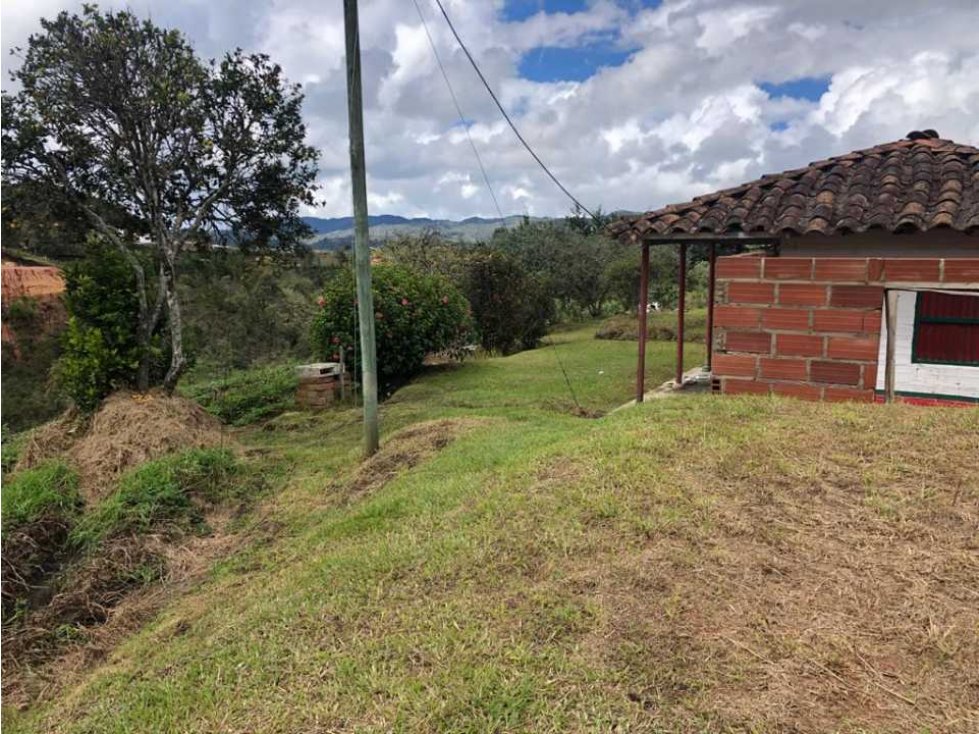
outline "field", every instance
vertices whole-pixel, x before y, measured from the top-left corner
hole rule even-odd
[[[609,413],[631,396],[635,343],[594,340],[591,325],[554,335],[554,347],[434,370],[392,396],[382,407],[383,449],[376,457],[360,463],[355,409],[312,416],[293,412],[236,432],[248,458],[277,482],[273,496],[241,521],[247,543],[215,565],[205,581],[174,596],[157,618],[104,659],[24,711],[5,710],[3,725],[13,732],[345,732],[350,731],[973,732],[979,725],[979,557],[975,538],[979,515],[979,411],[688,396]],[[670,378],[675,344],[650,343],[648,385]],[[703,357],[691,343],[689,367]]]

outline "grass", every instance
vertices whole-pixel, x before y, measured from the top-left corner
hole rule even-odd
[[[596,338],[615,340],[637,341],[639,332],[638,319],[631,314],[618,314],[603,321],[595,333]],[[677,315],[675,311],[661,311],[648,314],[647,323],[647,335],[650,340],[675,342],[677,338]],[[684,342],[705,343],[707,312],[705,308],[688,310],[685,315]]]
[[[73,518],[80,510],[82,502],[78,489],[79,483],[78,475],[63,462],[50,461],[31,469],[18,472],[5,483],[2,490],[2,530],[4,534],[11,533],[23,526],[35,523],[44,518],[67,520]]]
[[[219,378],[209,377],[186,381],[181,385],[180,392],[199,403],[209,412],[229,424],[239,426],[251,424],[294,408],[294,396],[299,382],[292,365],[276,365],[248,370],[237,370]]]
[[[203,522],[199,501],[215,503],[231,490],[231,480],[237,469],[235,460],[230,451],[223,449],[194,449],[146,463],[123,476],[116,490],[81,517],[69,533],[69,544],[78,549],[93,549],[106,539],[126,533],[141,534],[164,525],[178,525],[188,528]]]
[[[360,431],[354,411],[283,415],[239,436],[264,463],[290,467],[260,513],[275,532],[216,565],[207,583],[188,592],[73,685],[25,712],[5,711],[4,725],[16,732],[567,731],[752,732],[803,731],[972,731],[979,704],[979,616],[975,596],[974,532],[979,509],[979,418],[976,411],[864,405],[815,405],[775,399],[721,399],[708,395],[657,401],[596,420],[578,418],[557,359],[564,365],[578,401],[590,410],[606,411],[630,398],[635,345],[593,340],[593,326],[555,336],[555,346],[430,373],[383,404],[384,449],[368,462],[358,463]],[[650,383],[670,377],[672,345],[650,344]]]

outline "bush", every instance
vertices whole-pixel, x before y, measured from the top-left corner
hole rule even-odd
[[[124,256],[115,248],[97,241],[90,245],[86,258],[65,271],[65,302],[69,316],[68,325],[63,338],[63,352],[55,366],[54,373],[58,384],[81,410],[92,411],[106,395],[118,388],[136,385],[143,350],[138,340],[139,308],[135,273]],[[151,360],[151,382],[158,382],[162,377],[167,360],[160,346],[157,334],[149,348]]]
[[[69,543],[78,550],[92,549],[102,541],[126,533],[139,534],[164,523],[188,529],[201,526],[204,521],[199,502],[216,503],[230,493],[230,480],[238,470],[237,462],[231,452],[225,449],[195,449],[144,464],[123,476],[116,491],[83,516],[69,534]]]
[[[537,346],[555,315],[554,302],[543,283],[539,279],[529,275],[516,259],[504,253],[492,250],[473,254],[466,277],[465,291],[471,303],[474,316],[478,324],[482,348],[506,354]]]
[[[2,488],[2,531],[5,536],[22,526],[37,522],[44,518],[56,518],[66,522],[79,512],[82,502],[78,489],[78,475],[62,462],[52,461],[14,474]]]
[[[292,366],[271,366],[233,372],[220,379],[184,385],[181,391],[209,412],[227,423],[234,425],[247,425],[279,414],[294,407],[294,400],[299,381]]]
[[[464,353],[463,348],[473,337],[469,305],[459,290],[444,278],[436,275],[422,275],[403,267],[392,265],[374,266],[372,279],[375,316],[378,371],[380,379],[388,381],[411,376],[420,370],[426,355],[432,353],[447,353],[460,359]],[[349,270],[343,270],[325,288],[321,302],[321,310],[313,324],[313,339],[322,357],[334,361],[344,360],[352,369],[355,359],[355,342],[359,351],[359,333],[357,329],[357,306],[355,278]]]

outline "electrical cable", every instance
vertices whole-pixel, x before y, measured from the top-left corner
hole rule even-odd
[[[559,189],[575,204],[593,219],[598,218],[576,198],[557,178],[544,163],[521,134],[492,89],[470,52],[462,40],[446,11],[441,0],[434,0],[456,40],[467,57],[474,70],[512,131],[528,152]]]
[[[413,0],[416,9],[436,61],[449,92],[460,120],[463,125],[467,139],[471,147],[494,206],[501,221],[501,225],[505,226],[506,222],[481,157],[471,135],[469,122],[462,110],[439,54],[420,6],[417,0]]]

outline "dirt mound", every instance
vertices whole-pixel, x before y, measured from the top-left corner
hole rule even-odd
[[[75,411],[68,411],[61,417],[35,431],[25,447],[17,469],[28,468],[47,458],[64,456],[79,472],[83,492],[87,500],[96,499],[106,494],[122,473],[141,464],[179,450],[220,445],[227,441],[219,421],[192,401],[176,396],[169,397],[155,391],[147,394],[121,392],[110,396],[90,419],[84,420]]]
[[[394,434],[384,443],[379,451],[361,464],[345,486],[350,493],[357,495],[379,489],[405,471],[419,464],[439,451],[463,433],[478,425],[481,421],[470,419],[445,419],[415,424]]]

